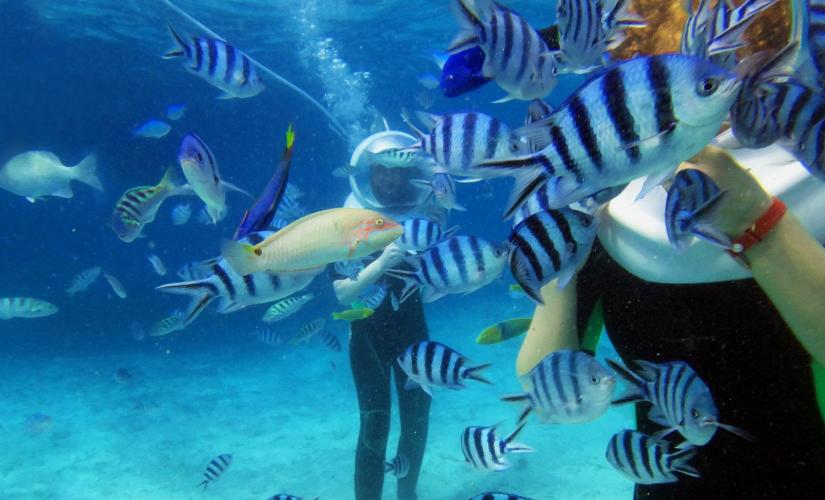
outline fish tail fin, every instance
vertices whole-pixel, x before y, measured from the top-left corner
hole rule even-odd
[[[385,462],[384,470],[385,474],[387,472],[393,471],[395,467],[394,466],[391,462]]]
[[[483,0],[476,2],[469,0],[455,0],[451,5],[454,14],[460,25],[460,31],[452,41],[448,47],[447,52],[454,54],[478,45],[479,39],[477,31],[482,28],[482,19],[476,10],[477,4],[490,4],[489,0]]]
[[[199,316],[200,314],[216,297],[213,293],[209,292],[194,297],[183,316],[183,327],[187,326]]]
[[[479,372],[491,366],[491,364],[484,364],[473,367],[467,369],[464,374],[464,378],[474,380],[491,385],[493,385],[493,383],[487,379],[482,376]]]
[[[699,478],[700,474],[699,471],[692,466],[686,463],[696,455],[698,450],[696,447],[688,447],[672,454],[668,457],[671,465],[671,470],[694,477]]]
[[[286,132],[286,144],[285,148],[289,150],[291,150],[293,147],[295,139],[295,133],[290,123]]]
[[[746,43],[745,36],[745,32],[757,15],[775,3],[776,0],[748,0],[743,4],[734,10],[743,14],[735,16],[737,20],[732,22],[718,33],[715,33],[713,38],[708,45],[707,51],[709,56],[727,52],[743,47]]]
[[[205,491],[209,483],[209,481],[207,480],[203,480],[202,482],[197,485],[198,488],[202,487],[202,491]]]
[[[333,320],[340,320],[341,318],[341,314],[338,312],[332,312],[332,314],[331,315]]]
[[[417,275],[412,271],[393,269],[384,271],[384,273],[390,276],[400,280],[404,283],[404,287],[398,302],[402,303],[413,293],[420,288],[422,284],[417,277]]]
[[[169,22],[168,27],[173,38],[176,44],[176,46],[167,51],[162,57],[164,59],[170,59],[178,57],[185,55],[188,50],[188,45],[183,39],[177,32],[174,28]]]
[[[541,286],[541,282],[532,272],[527,260],[519,257],[517,252],[512,251],[510,255],[510,267],[511,273],[526,294],[534,301],[541,305],[545,304],[540,293]]]
[[[612,405],[620,405],[633,402],[637,402],[646,400],[646,384],[644,380],[636,374],[622,366],[618,363],[610,359],[606,359],[607,364],[623,379],[631,385],[626,393],[620,397],[612,401]]]
[[[694,211],[691,217],[692,221],[691,230],[693,234],[713,245],[725,249],[729,249],[733,244],[729,236],[712,225],[710,221],[714,219],[714,215],[718,212],[720,205],[719,201],[723,199],[728,192],[724,190],[718,192],[701,206]]]
[[[96,154],[92,153],[87,156],[76,165],[73,170],[75,180],[86,184],[99,191],[105,190],[96,172],[97,164]]]
[[[224,240],[221,245],[221,254],[235,271],[244,276],[248,275],[256,271],[255,262],[256,253],[253,245],[246,243],[229,240]]]
[[[507,175],[515,177],[515,184],[504,215],[505,218],[510,218],[527,199],[547,182],[549,178],[544,166],[550,161],[541,153],[536,153],[530,155],[504,159],[494,159],[486,160],[473,167],[479,169],[488,175]]]
[[[505,448],[507,452],[516,453],[523,453],[536,451],[533,448],[522,443],[515,442],[513,441],[516,437],[523,429],[527,422],[520,422],[516,428],[504,439],[505,444]]]
[[[519,394],[515,394],[502,396],[500,399],[505,402],[516,403],[528,403],[524,409],[519,415],[518,419],[518,423],[523,425],[533,408],[532,405],[532,400],[528,393],[523,393]]]
[[[158,286],[155,288],[158,290],[169,293],[187,295],[200,295],[205,292],[210,292],[213,287],[208,279],[169,283]]]
[[[171,194],[178,190],[181,186],[179,177],[177,173],[176,167],[174,165],[170,165],[165,171],[164,174],[158,184],[157,187],[162,190],[167,191]]]

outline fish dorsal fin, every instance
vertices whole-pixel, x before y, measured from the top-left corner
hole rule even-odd
[[[439,115],[422,111],[416,111],[415,114],[418,119],[426,128],[430,130],[434,129],[437,125],[443,118]]]

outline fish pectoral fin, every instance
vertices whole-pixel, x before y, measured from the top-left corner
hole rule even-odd
[[[221,183],[225,189],[232,191],[238,192],[243,194],[250,198],[254,198],[252,194],[251,194],[247,191],[235,185],[224,180],[222,180]]]
[[[512,94],[507,94],[507,95],[499,99],[492,101],[493,104],[498,104],[508,102],[517,99],[517,97]]]
[[[31,203],[34,203],[38,200],[34,197],[32,197],[28,196],[24,198]]]
[[[51,194],[54,196],[64,198],[73,198],[73,192],[70,186],[68,184],[64,187],[59,189],[53,193]]]
[[[659,172],[656,172],[648,175],[639,193],[635,199],[636,202],[641,199],[656,187],[661,185],[675,174],[678,164],[672,167]]]
[[[225,91],[222,91],[217,97],[216,95],[216,99],[221,100],[226,100],[233,99],[236,97],[235,96]]]
[[[637,141],[632,141],[617,147],[618,150],[623,151],[633,147],[637,147],[648,141],[659,141],[674,131],[678,121],[674,121],[667,124],[657,133],[651,136],[638,139]],[[652,147],[655,145],[649,145]]]

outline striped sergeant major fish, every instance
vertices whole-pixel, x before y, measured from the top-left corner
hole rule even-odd
[[[483,175],[510,175],[516,177],[516,186],[505,213],[508,218],[539,188],[547,182],[551,208],[562,208],[604,189],[624,184],[647,175],[640,197],[674,173],[680,163],[696,154],[715,136],[736,96],[739,84],[735,75],[705,60],[691,56],[669,54],[633,58],[612,66],[580,87],[559,109],[547,118],[524,127],[516,132],[528,141],[533,141],[544,147],[539,153],[502,160],[487,160],[476,166]]]
[[[404,388],[412,389],[419,385],[428,395],[432,396],[431,387],[443,387],[456,390],[465,388],[464,381],[469,379],[489,384],[493,384],[478,373],[492,365],[488,364],[469,366],[469,360],[459,353],[443,344],[433,341],[421,341],[408,346],[405,350],[397,359],[399,365],[408,377]]]
[[[435,163],[431,155],[417,148],[392,148],[378,152],[364,151],[363,155],[367,162],[380,165],[387,168],[432,167]]]
[[[405,477],[408,475],[410,468],[410,463],[404,455],[398,455],[390,461],[385,463],[384,473],[391,472],[396,478],[400,479]]]
[[[202,486],[204,491],[208,485],[218,480],[226,471],[230,466],[233,460],[233,456],[230,454],[220,454],[210,462],[203,473],[204,479],[198,486]]]
[[[314,298],[314,294],[309,293],[301,295],[289,297],[278,302],[269,307],[262,317],[262,322],[270,323],[280,321],[296,313],[306,304]]]
[[[359,305],[370,309],[375,310],[383,303],[388,291],[388,287],[384,284],[379,286],[374,286],[366,291],[367,293],[358,298]]]
[[[677,173],[672,184],[668,189],[665,206],[665,226],[668,238],[673,248],[679,252],[684,251],[696,236],[714,245],[724,249],[729,249],[732,244],[729,237],[708,223],[725,194],[708,175],[698,169],[683,169]]]
[[[513,441],[526,424],[522,423],[509,435],[503,440],[496,435],[496,426],[485,427],[475,426],[468,427],[462,432],[461,445],[465,460],[475,468],[481,470],[505,471],[510,467],[505,458],[506,453],[526,453],[535,451],[530,447],[524,444]]]
[[[423,218],[413,218],[405,220],[402,224],[403,232],[401,236],[395,243],[400,249],[410,252],[422,252],[437,244],[445,239],[451,237],[459,227],[455,227],[445,231],[439,223],[429,219]]]
[[[613,435],[609,441],[606,452],[606,457],[611,466],[626,478],[638,484],[657,484],[678,482],[675,472],[699,478],[700,474],[695,468],[687,463],[691,459],[697,454],[697,448],[692,446],[673,452],[670,449],[670,445],[667,441],[655,438],[634,430],[623,430]]]
[[[102,268],[98,266],[93,266],[75,275],[70,286],[65,291],[70,295],[86,290],[90,285],[96,281],[102,272]]]
[[[557,69],[554,56],[541,36],[522,16],[492,0],[455,0],[452,4],[454,13],[462,29],[447,49],[452,55],[477,46],[481,48],[485,55],[482,71],[483,76],[493,79],[508,95],[495,102],[504,102],[515,99],[528,100],[547,95],[556,85]]]
[[[544,423],[582,423],[594,420],[606,412],[610,405],[615,385],[615,378],[591,355],[582,351],[564,349],[553,352],[547,356],[529,372],[529,388],[527,393],[505,396],[501,399],[508,402],[526,402],[528,405],[519,417],[519,422],[523,423],[531,411],[536,412]]]
[[[221,40],[202,37],[192,37],[184,38],[177,33],[170,23],[168,27],[177,46],[163,55],[164,60],[180,57],[185,57],[185,68],[190,72],[202,78],[221,91],[217,99],[246,98],[255,96],[264,89],[264,85],[256,68],[242,51]]]
[[[290,341],[290,345],[295,345],[307,342],[314,336],[322,330],[325,325],[326,321],[325,319],[319,317],[303,325],[298,332]]]
[[[237,311],[248,306],[276,301],[293,294],[305,288],[323,269],[319,269],[295,273],[273,274],[265,272],[258,272],[243,276],[238,273],[221,257],[203,264],[209,271],[209,276],[201,279],[160,285],[157,289],[166,292],[193,296],[192,300],[186,312],[184,324],[190,324],[214,299],[221,298],[217,312],[224,314]],[[249,233],[239,241],[253,245],[260,242],[273,233],[267,232]]]
[[[468,500],[533,500],[533,499],[519,495],[510,493],[496,492],[485,492],[478,495],[472,497]]]
[[[697,0],[695,10],[689,9],[689,16],[683,30],[680,47],[680,52],[685,55],[691,55],[704,58],[724,68],[733,69],[737,63],[735,51],[746,45],[745,32],[759,14],[773,5],[778,0],[747,0],[738,7],[730,0],[719,0],[713,8],[709,0]],[[690,6],[691,1],[685,5]]]
[[[258,341],[271,346],[277,346],[282,345],[283,341],[278,333],[270,329],[263,329],[256,332],[256,338]]]
[[[337,337],[328,330],[323,330],[319,336],[321,343],[328,349],[334,352],[341,352],[342,348],[341,344]]]
[[[33,318],[49,316],[58,312],[59,310],[57,306],[43,300],[25,297],[4,297],[0,299],[0,319],[23,318]]]
[[[160,320],[151,327],[149,333],[150,336],[164,336],[183,329],[186,325],[185,316],[182,311],[175,310],[167,317]]]
[[[606,52],[620,45],[624,40],[623,29],[644,27],[645,23],[639,18],[628,11],[630,0],[559,0],[556,7],[556,18],[559,36],[559,52],[557,59],[560,73],[586,73],[603,66],[607,57]]]
[[[543,286],[556,279],[558,288],[563,288],[570,280],[584,263],[588,257],[597,233],[596,219],[588,214],[567,208],[556,210],[541,211],[528,217],[512,229],[509,239],[510,252],[509,259],[511,272],[526,294],[539,304],[544,304],[540,291]]]
[[[333,264],[333,266],[335,273],[341,276],[355,280],[360,272],[365,268],[364,264],[359,260],[347,260],[345,261],[338,261]]]
[[[210,218],[215,224],[226,216],[226,191],[230,190],[239,192],[251,198],[250,194],[242,189],[222,179],[219,171],[218,164],[212,152],[203,140],[194,133],[189,133],[183,138],[178,153],[177,158],[184,175],[197,196],[201,199]]]
[[[413,127],[420,138],[420,148],[433,157],[436,163],[448,173],[457,176],[476,176],[477,172],[471,169],[476,164],[485,160],[508,158],[513,155],[527,153],[526,147],[506,124],[491,116],[477,112],[437,114],[417,112],[416,115],[430,133],[425,133]]]
[[[176,182],[174,167],[169,167],[158,184],[154,186],[142,186],[131,188],[124,193],[116,203],[112,216],[111,226],[118,238],[127,243],[131,242],[140,237],[143,227],[153,221],[161,205],[168,197],[183,194],[190,194],[188,187],[179,186]]]
[[[439,243],[420,254],[406,258],[406,263],[412,266],[413,270],[393,269],[384,273],[402,280],[405,284],[400,298],[402,302],[417,290],[421,289],[421,298],[425,303],[434,301],[448,294],[470,293],[490,283],[500,276],[507,261],[508,250],[476,236],[454,236]]]
[[[198,280],[206,278],[212,273],[210,267],[201,262],[195,261],[184,264],[176,273],[181,280],[188,281]]]
[[[466,211],[466,208],[456,202],[456,195],[455,182],[476,182],[482,179],[467,179],[455,180],[450,174],[439,167],[434,172],[430,180],[414,179],[409,182],[414,185],[430,192],[423,203],[427,204],[430,200],[434,200],[441,207],[447,210],[453,210]]]
[[[232,239],[237,240],[252,232],[263,231],[269,229],[288,186],[287,181],[290,169],[295,136],[290,124],[286,132],[286,143],[279,163],[276,167],[273,175],[251,208],[245,212]]]
[[[606,360],[611,368],[628,383],[629,387],[627,392],[612,403],[623,404],[632,402],[647,401],[655,405],[647,416],[651,421],[665,427],[664,431],[657,433],[657,437],[662,437],[674,431],[678,431],[690,445],[701,446],[707,444],[716,433],[717,428],[721,428],[747,440],[754,440],[753,436],[740,428],[719,422],[719,413],[708,387],[705,383],[687,363],[680,361],[656,363],[635,359],[634,364],[640,368],[638,373],[628,370],[614,361]]]

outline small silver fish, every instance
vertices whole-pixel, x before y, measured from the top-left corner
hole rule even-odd
[[[262,317],[262,322],[269,323],[280,321],[298,312],[303,306],[314,298],[314,294],[308,293],[303,295],[289,297],[278,302],[269,307]]]
[[[23,318],[35,318],[49,316],[58,312],[58,307],[48,302],[39,299],[24,297],[4,297],[0,299],[0,319]]]
[[[149,254],[147,257],[148,260],[157,274],[161,276],[165,276],[167,272],[164,264],[158,255],[154,254]]]
[[[66,289],[66,293],[70,295],[86,290],[101,274],[102,268],[98,266],[94,266],[79,273],[73,278],[72,283],[69,288]]]
[[[180,119],[184,115],[185,109],[185,105],[181,104],[172,104],[167,107],[166,113],[166,117],[170,120],[176,121]]]
[[[187,223],[191,216],[192,211],[190,204],[186,203],[184,204],[179,204],[174,207],[171,213],[172,220],[174,225],[183,225]]]
[[[126,299],[128,295],[123,285],[116,277],[109,273],[104,271],[103,275],[116,295],[122,299]]]
[[[326,321],[324,318],[317,318],[302,326],[294,338],[290,340],[290,345],[295,345],[307,342],[315,335],[319,333],[324,326]]]
[[[168,123],[158,120],[150,120],[135,128],[133,133],[135,137],[149,138],[158,139],[166,136],[171,131],[171,127]]]

